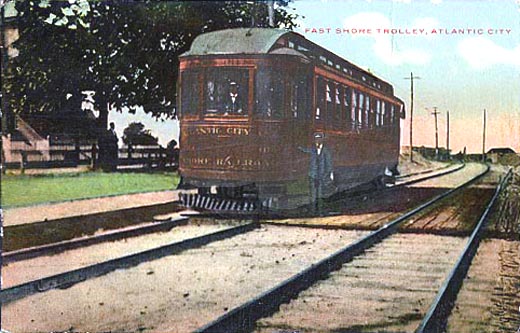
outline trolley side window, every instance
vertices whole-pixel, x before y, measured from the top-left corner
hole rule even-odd
[[[325,104],[326,96],[326,91],[325,82],[323,78],[318,76],[317,81],[317,90],[316,94],[317,102],[315,113],[315,119],[318,120],[322,120],[323,118],[324,112],[326,108]]]
[[[363,93],[360,92],[359,94],[358,111],[357,118],[358,122],[357,123],[359,128],[361,128],[363,125],[363,111],[365,102]]]
[[[182,72],[181,77],[182,86],[181,87],[181,113],[186,114],[195,114],[198,112],[199,104],[199,72],[194,70],[187,70]]]
[[[364,120],[364,127],[367,128],[371,125],[369,123],[370,121],[370,100],[371,102],[370,96],[366,95],[365,111]]]
[[[342,88],[339,84],[335,84],[334,87],[335,92],[334,97],[335,95],[334,102],[335,106],[334,119],[334,125],[337,126],[341,126],[341,122],[342,104],[343,104],[341,100],[343,95]]]
[[[207,69],[204,81],[204,107],[206,115],[238,115],[247,116],[248,100],[248,94],[249,72],[247,69],[231,68],[221,68],[220,67]]]
[[[259,68],[256,74],[256,87],[255,110],[258,115],[264,117],[281,118],[283,115],[283,111],[284,85],[284,81],[281,73],[267,68]]]
[[[389,103],[387,102],[385,106],[385,115],[387,127],[390,127],[393,123],[393,121],[391,117],[391,103]]]
[[[343,104],[343,118],[347,127],[351,127],[352,120],[351,115],[351,109],[350,107],[352,94],[349,87],[343,86],[342,93],[343,91],[343,96],[342,100]]]
[[[357,115],[358,96],[359,96],[357,92],[358,91],[352,90],[352,97],[351,116],[352,127],[353,129],[357,128],[358,121],[357,120],[356,113]]]
[[[333,122],[334,118],[334,100],[333,102],[335,90],[334,89],[334,85],[331,81],[327,81],[326,84],[326,96],[327,112],[325,117],[327,122]]]
[[[290,88],[291,88],[290,95],[290,105],[291,113],[293,118],[308,118],[307,106],[308,108],[308,99],[309,97],[307,81],[305,76],[300,75],[295,78],[291,83]]]
[[[386,105],[385,101],[381,101],[381,125],[382,127],[386,126]]]

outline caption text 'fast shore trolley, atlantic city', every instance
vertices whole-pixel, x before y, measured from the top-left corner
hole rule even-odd
[[[184,183],[197,186],[201,195],[239,200],[252,189],[269,205],[283,207],[291,197],[304,196],[308,180],[309,156],[298,148],[312,146],[315,133],[322,133],[333,160],[335,190],[341,191],[382,178],[388,170],[396,171],[399,156],[400,118],[404,117],[404,103],[396,97],[390,84],[306,39],[299,34],[285,30],[262,28],[237,28],[202,34],[195,39],[190,50],[181,56],[179,85],[181,136],[180,170]]]

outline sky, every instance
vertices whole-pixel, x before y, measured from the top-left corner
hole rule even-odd
[[[409,145],[410,73],[419,78],[414,80],[414,131],[413,138],[414,146],[435,146],[435,122],[431,112],[436,107],[438,112],[439,146],[446,147],[446,120],[448,110],[450,114],[450,147],[454,153],[466,148],[469,153],[482,152],[483,113],[485,108],[487,115],[486,150],[495,147],[511,147],[520,153],[520,0],[349,0],[295,0],[289,4],[289,12],[299,14],[297,31],[308,39],[384,79],[394,85],[395,95],[406,102],[407,118],[402,121],[401,145]],[[173,138],[178,138],[179,127],[178,122],[171,120],[157,122],[140,111],[135,116],[124,113],[110,112],[110,121],[115,121],[119,136],[130,121],[142,121],[159,138],[159,142],[164,145]]]
[[[413,140],[414,146],[435,146],[435,120],[431,113],[436,106],[438,112],[439,146],[446,147],[446,120],[448,110],[450,114],[450,147],[455,153],[467,147],[467,152],[482,152],[483,113],[485,108],[487,115],[486,149],[494,147],[511,147],[520,153],[520,0],[424,0],[322,1],[298,0],[291,3],[292,11],[300,15],[298,32],[308,39],[384,79],[394,86],[395,94],[406,102],[407,119],[402,122],[401,145],[409,145],[410,107],[410,73],[419,78],[414,80],[414,101]]]

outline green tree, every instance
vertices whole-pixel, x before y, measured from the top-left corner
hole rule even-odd
[[[137,122],[133,122],[128,125],[124,130],[122,139],[125,144],[130,145],[158,145],[158,139],[152,135],[150,130],[146,129],[143,123]]]
[[[176,82],[178,75],[178,56],[188,50],[194,38],[201,33],[233,27],[268,26],[266,2],[234,1],[176,1],[168,2],[156,1],[134,2],[95,1],[73,0],[69,1],[20,1],[16,3],[20,36],[15,46],[21,53],[10,63],[6,87],[10,104],[16,113],[57,112],[63,108],[68,94],[73,95],[73,101],[67,103],[76,105],[78,112],[82,101],[80,93],[84,91],[94,91],[95,107],[99,112],[98,126],[100,130],[106,129],[109,107],[119,111],[127,107],[133,113],[140,105],[146,112],[158,117],[164,115],[175,117],[176,91]],[[275,25],[293,28],[296,16],[285,9],[288,1],[277,1],[278,5],[275,11]]]

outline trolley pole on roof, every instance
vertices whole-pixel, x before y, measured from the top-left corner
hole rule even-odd
[[[414,99],[414,79],[419,79],[421,78],[417,76],[413,76],[413,72],[411,72],[409,77],[403,78],[410,81],[410,90],[411,94],[410,99],[410,133],[409,137],[410,149],[410,161],[413,162],[413,119]]]
[[[270,29],[275,27],[274,20],[274,0],[269,0],[267,1],[268,13],[268,21]]]

